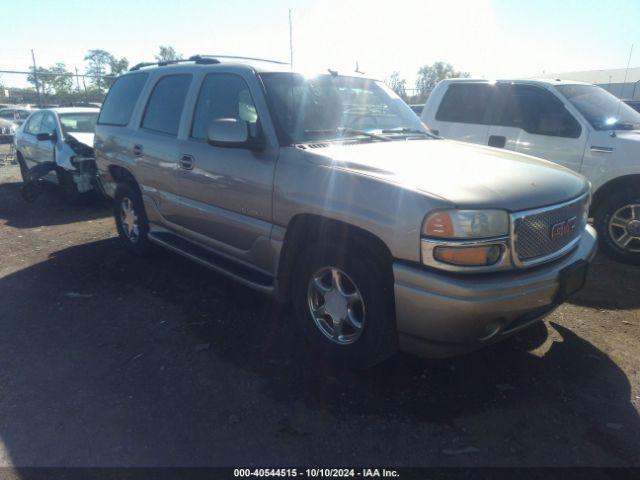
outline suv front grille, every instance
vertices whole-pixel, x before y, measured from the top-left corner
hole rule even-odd
[[[589,199],[587,194],[567,203],[527,212],[516,213],[512,217],[514,236],[514,251],[519,262],[524,264],[552,259],[565,251],[571,244],[576,243],[585,227],[586,221],[584,213]],[[565,222],[570,221],[575,218],[575,225],[572,230],[563,228]],[[555,235],[551,232],[555,229]]]

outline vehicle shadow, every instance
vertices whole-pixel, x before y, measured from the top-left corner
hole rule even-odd
[[[59,225],[107,217],[112,214],[110,203],[100,198],[86,205],[69,205],[63,198],[57,186],[44,182],[42,194],[31,204],[23,199],[20,190],[23,182],[0,183],[0,222],[4,221],[7,226],[18,228],[32,228],[44,226]]]
[[[615,261],[609,258],[604,253],[599,252],[589,268],[589,275],[584,289],[577,293],[569,299],[569,303],[582,306],[600,309],[632,309],[640,307],[640,267]]]
[[[359,463],[454,464],[459,446],[471,445],[481,454],[480,463],[498,465],[569,465],[605,462],[609,465],[640,465],[640,419],[631,401],[631,387],[626,374],[606,354],[565,327],[552,323],[555,340],[538,335],[538,342],[548,346],[547,352],[528,352],[526,338],[452,360],[432,361],[401,354],[368,371],[337,370],[314,360],[305,343],[295,334],[289,309],[174,254],[162,253],[153,258],[134,258],[120,248],[115,238],[66,248],[53,254],[48,260],[0,278],[0,329],[0,387],[5,394],[0,399],[0,438],[15,465],[203,465],[249,461],[256,463],[305,461],[346,462],[357,453]],[[326,453],[335,442],[341,446],[333,456]]]

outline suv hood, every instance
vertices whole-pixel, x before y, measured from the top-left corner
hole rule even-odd
[[[512,211],[520,211],[558,203],[571,199],[588,190],[588,182],[580,175],[559,165],[538,158],[509,151],[446,140],[397,141],[364,143],[349,145],[335,145],[310,151],[319,154],[312,157],[314,162],[319,162],[327,166],[373,177],[397,184],[403,187],[445,199],[459,207],[474,208],[496,208]]]

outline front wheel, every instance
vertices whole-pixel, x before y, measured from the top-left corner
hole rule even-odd
[[[640,194],[631,190],[626,190],[613,194],[608,198],[597,208],[594,218],[594,223],[600,237],[600,244],[609,256],[624,263],[640,265]]]
[[[365,368],[380,362],[394,353],[397,347],[397,337],[394,315],[392,281],[387,270],[375,260],[367,257],[365,253],[356,249],[345,249],[339,246],[321,243],[308,246],[299,256],[293,274],[292,298],[296,324],[317,354],[328,362],[352,368]]]

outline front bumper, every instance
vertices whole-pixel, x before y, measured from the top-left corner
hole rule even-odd
[[[562,270],[578,262],[591,262],[597,250],[597,240],[595,231],[591,226],[587,226],[577,247],[568,255],[553,262],[533,268],[488,274],[466,275],[428,270],[398,262],[394,263],[396,320],[401,350],[429,357],[446,357],[469,352],[504,338],[547,316],[562,302],[558,300],[560,287],[559,275]]]

